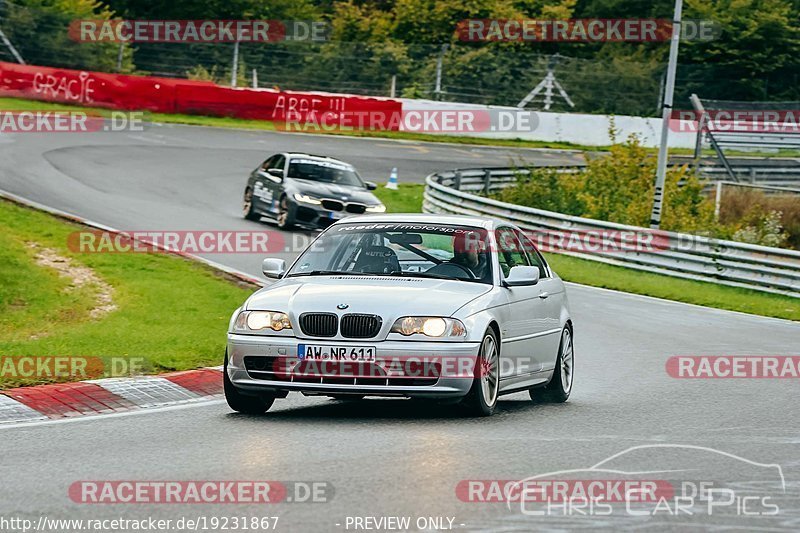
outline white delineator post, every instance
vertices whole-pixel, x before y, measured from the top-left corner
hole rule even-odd
[[[650,227],[657,230],[660,226],[662,211],[668,151],[668,144],[669,122],[671,117],[674,91],[681,26],[682,0],[676,0],[675,4],[669,58],[662,114],[662,126],[660,144],[657,163],[657,170],[653,202],[653,207],[651,213]]]
[[[397,169],[398,168],[394,167],[391,172],[389,179],[384,188],[396,190],[398,189],[398,178]]]

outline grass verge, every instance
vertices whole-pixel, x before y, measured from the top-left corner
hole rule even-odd
[[[68,235],[85,227],[0,199],[0,357],[48,356],[137,359],[137,365],[147,372],[182,370],[221,364],[228,320],[233,312],[254,289],[233,282],[205,265],[169,254],[119,253],[80,254],[71,252],[67,245]],[[77,284],[54,269],[37,263],[36,252],[44,249],[51,250],[74,266],[89,268],[106,286],[111,285],[114,310],[97,317],[92,317],[92,310],[97,307],[98,286],[90,284]],[[0,372],[0,388],[56,381],[83,380],[83,376],[69,376],[59,379],[48,377],[25,377],[18,373]]]
[[[576,283],[710,307],[791,320],[800,320],[800,299],[787,296],[765,293],[747,289],[718,285],[708,282],[688,280],[631,269],[558,254],[545,254],[549,263],[564,280]]]
[[[424,188],[424,184],[408,183],[400,183],[397,190],[388,189],[381,185],[373,192],[386,206],[389,213],[421,213],[422,207]]]

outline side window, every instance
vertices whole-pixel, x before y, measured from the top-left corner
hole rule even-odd
[[[285,164],[285,157],[282,155],[278,155],[273,158],[273,159],[269,167],[267,168],[271,168],[278,169],[282,171],[283,171]]]
[[[540,274],[542,278],[548,277],[548,273],[545,261],[531,240],[521,231],[515,231],[515,234],[522,245],[524,251],[528,257],[531,265],[538,267]]]
[[[509,228],[500,228],[497,232],[498,258],[501,270],[504,278],[508,276],[512,267],[517,266],[531,266],[529,259],[513,230]]]
[[[266,171],[270,166],[272,163],[278,156],[272,156],[262,163],[261,167],[260,168],[262,171]]]

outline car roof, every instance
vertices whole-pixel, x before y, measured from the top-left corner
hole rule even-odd
[[[344,161],[328,156],[318,155],[301,152],[287,152],[282,154],[287,158],[295,157],[299,157],[308,159],[324,161],[331,161],[339,163],[343,165],[350,166],[354,166]]]
[[[355,223],[407,223],[467,226],[491,230],[499,226],[506,225],[514,225],[489,217],[484,217],[442,214],[417,214],[401,213],[399,214],[380,214],[360,215],[348,217],[336,223],[335,225]]]

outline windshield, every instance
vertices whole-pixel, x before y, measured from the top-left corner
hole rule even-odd
[[[340,274],[363,275],[388,275],[450,279],[492,284],[492,269],[486,230],[466,227],[430,224],[387,223],[383,224],[345,224],[334,226],[319,237],[299,258],[287,275],[296,276]]]
[[[290,161],[287,177],[291,178],[350,186],[364,187],[365,185],[353,168],[348,165],[331,161],[327,161],[299,158],[293,158]]]

